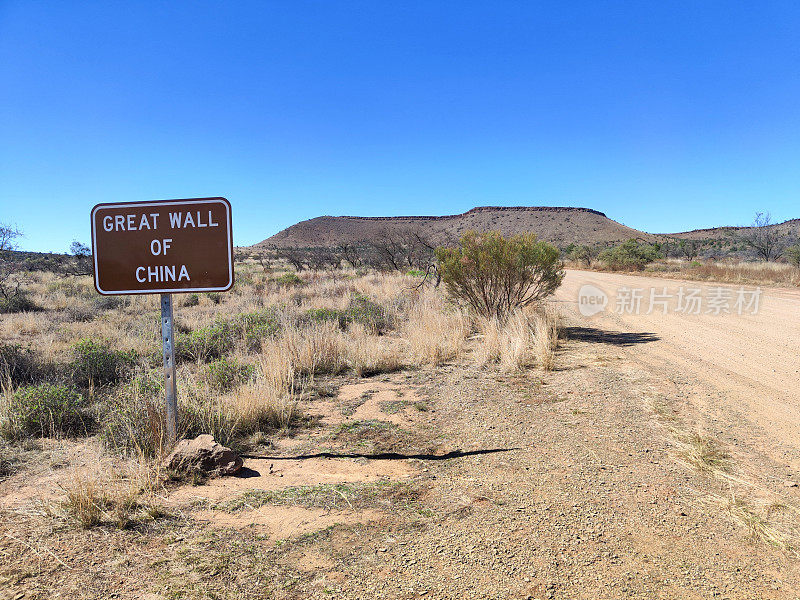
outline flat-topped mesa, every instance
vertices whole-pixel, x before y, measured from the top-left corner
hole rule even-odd
[[[473,214],[485,212],[511,211],[528,212],[551,212],[555,213],[582,212],[596,215],[606,217],[604,213],[593,209],[578,207],[522,206],[483,206],[481,207],[476,207],[460,214],[437,216],[415,216],[411,215],[405,216],[361,216],[347,215],[341,216],[325,215],[319,218],[351,219],[376,221],[397,220],[428,221],[435,221],[457,219]]]
[[[578,207],[520,206],[480,206],[458,215],[369,217],[351,216],[322,216],[299,222],[279,232],[257,245],[263,247],[273,245],[280,247],[333,247],[343,244],[366,245],[395,234],[401,235],[412,231],[427,238],[433,244],[449,244],[463,236],[468,231],[500,231],[505,235],[531,233],[542,239],[561,246],[572,243],[607,244],[634,238],[650,239],[648,234],[625,226],[610,219],[601,211]]]

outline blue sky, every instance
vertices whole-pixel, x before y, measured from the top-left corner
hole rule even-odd
[[[251,245],[296,222],[323,214],[391,215],[459,213],[479,205],[568,205],[593,207],[632,227],[658,233],[751,221],[755,210],[770,210],[777,220],[800,217],[800,10],[798,2],[488,2],[387,1],[131,2],[0,1],[0,218],[25,230],[24,249],[64,251],[73,239],[89,241],[89,211],[95,203],[223,195],[233,203],[235,243]]]

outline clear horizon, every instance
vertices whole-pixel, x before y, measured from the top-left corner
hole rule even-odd
[[[769,211],[777,222],[800,217],[800,114],[795,107],[800,90],[800,6],[791,2],[767,2],[751,8],[728,3],[582,2],[536,7],[509,2],[413,2],[401,5],[364,2],[135,3],[5,2],[0,7],[0,125],[6,142],[0,149],[0,221],[23,229],[22,250],[64,252],[72,240],[89,242],[89,211],[97,203],[222,196],[233,204],[235,244],[254,244],[299,221],[323,215],[386,216],[459,214],[478,206],[572,206],[594,209],[632,228],[655,234],[750,223],[757,211]]]

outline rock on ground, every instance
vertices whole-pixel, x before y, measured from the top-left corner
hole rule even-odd
[[[243,463],[242,459],[230,449],[216,442],[211,434],[201,434],[192,440],[184,439],[180,440],[173,451],[164,461],[165,468],[180,473],[201,473],[211,475],[233,475],[240,471]]]

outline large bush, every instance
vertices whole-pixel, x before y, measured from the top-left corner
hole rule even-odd
[[[8,400],[5,409],[5,418],[3,423],[2,432],[5,437],[16,439],[37,435],[46,436],[61,434],[75,434],[84,432],[87,427],[87,420],[83,411],[84,399],[75,389],[61,385],[41,384],[18,388]]]
[[[498,232],[481,234],[471,231],[461,238],[457,248],[437,248],[436,253],[442,278],[450,295],[457,300],[466,303],[481,316],[498,318],[504,320],[513,310],[538,302],[553,293],[561,283],[564,273],[557,248],[548,243],[538,240],[534,234],[523,234],[506,238]]]
[[[634,239],[630,239],[624,243],[615,247],[607,249],[600,253],[598,259],[603,262],[610,268],[616,270],[641,270],[651,262],[661,258],[660,249],[657,245],[653,245],[645,243],[641,243]]]

